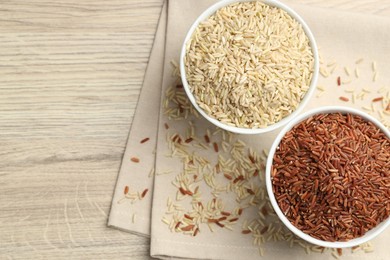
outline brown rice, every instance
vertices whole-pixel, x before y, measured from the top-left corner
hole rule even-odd
[[[263,128],[279,121],[293,112],[298,106],[309,88],[313,72],[314,60],[308,38],[303,29],[301,24],[280,8],[270,6],[258,1],[231,4],[220,9],[205,21],[201,22],[187,44],[187,52],[185,58],[186,78],[199,106],[210,116],[228,125],[246,128]]]

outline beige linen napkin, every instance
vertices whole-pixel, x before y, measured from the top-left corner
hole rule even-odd
[[[176,92],[177,79],[171,76],[172,72],[171,60],[178,60],[181,44],[187,30],[198,15],[216,0],[191,1],[169,0],[168,25],[166,25],[166,12],[163,10],[140,97],[118,179],[109,220],[109,225],[120,229],[145,235],[150,234],[150,226],[151,198],[153,186],[152,176],[150,172],[154,164],[154,148],[156,144],[157,126],[159,116],[158,147],[156,155],[156,176],[153,200],[152,240],[151,251],[152,256],[168,258],[250,259],[258,257],[258,246],[253,246],[253,238],[251,234],[244,235],[241,233],[244,220],[258,219],[256,206],[245,208],[239,216],[238,224],[232,225],[233,231],[212,224],[214,232],[210,231],[207,224],[200,226],[200,230],[195,237],[171,231],[163,221],[169,222],[173,217],[171,212],[183,210],[190,211],[192,208],[187,197],[177,193],[178,189],[171,184],[182,170],[183,165],[177,156],[166,157],[172,153],[167,144],[166,135],[172,136],[179,132],[185,137],[184,130],[189,127],[189,120],[169,120],[165,114],[165,93],[171,85]],[[326,90],[317,92],[306,109],[324,105],[340,104],[360,108],[371,106],[371,99],[381,95],[377,90],[388,91],[389,79],[384,78],[389,69],[387,61],[390,57],[389,35],[390,23],[387,19],[333,11],[328,9],[320,9],[290,4],[306,20],[314,33],[324,59],[324,74],[334,71],[328,78],[321,77],[318,84]],[[306,256],[302,249],[296,246],[290,249],[287,242],[266,242],[261,248],[262,253],[269,258],[286,256],[297,259]],[[269,148],[277,131],[266,135],[258,136],[232,136],[244,141],[259,154],[256,167],[262,169],[260,162],[264,156],[262,152],[263,148]],[[219,143],[219,153],[223,153],[221,145],[222,132],[212,136],[215,129],[203,119],[191,119],[197,135],[202,139],[209,129],[212,142]],[[355,253],[353,257],[380,259],[386,259],[386,242],[390,235],[388,230],[374,241],[375,252],[368,255]],[[234,194],[219,195],[224,199],[226,209],[237,215],[238,209]],[[200,154],[214,162],[216,153],[212,144],[208,144],[207,149],[195,147]],[[205,205],[212,200],[209,187],[200,181],[198,187]],[[352,93],[346,93],[345,89],[356,88],[355,96],[365,95],[364,101],[358,98],[352,104]],[[377,81],[373,82],[372,61],[376,61],[378,74]],[[347,82],[351,79],[351,83],[337,87],[336,77],[341,75],[341,81]],[[251,182],[254,190],[261,179],[261,173]],[[163,60],[165,37],[165,32],[167,28],[166,58]],[[347,103],[339,100],[339,96],[346,96],[351,100]],[[347,76],[344,71],[344,66],[349,67],[351,76]],[[330,258],[330,252],[323,255],[314,255],[321,258]],[[158,115],[161,92],[163,108]],[[354,76],[354,68],[358,68],[359,79]],[[163,65],[164,70],[163,91],[161,87]],[[354,64],[359,58],[365,58],[360,64]],[[332,61],[337,61],[338,67],[333,69]],[[131,161],[133,157],[140,158],[138,163]],[[184,199],[176,202],[176,195]],[[139,143],[146,138],[150,138],[146,143]],[[380,104],[375,103],[375,108],[379,110]],[[267,220],[275,220],[271,216],[267,216]],[[123,194],[128,185],[127,196]],[[144,190],[149,190],[142,199]],[[189,146],[201,140],[194,140]],[[171,204],[170,209],[167,205],[168,199]],[[372,113],[378,118],[379,113]],[[351,255],[344,250],[343,254]]]
[[[274,229],[284,228],[272,214],[269,206],[262,197],[262,191],[257,190],[263,183],[262,150],[269,148],[278,131],[263,135],[249,136],[230,136],[217,130],[203,118],[197,118],[190,115],[185,119],[176,118],[177,113],[185,116],[186,109],[185,95],[176,93],[182,91],[177,81],[172,75],[171,60],[178,60],[182,42],[189,27],[199,14],[215,1],[206,0],[196,1],[169,0],[163,83],[156,158],[156,172],[153,198],[151,238],[151,256],[163,258],[242,259],[257,259],[260,253],[270,258],[309,259],[314,256],[305,254],[306,244],[292,237],[292,242],[272,242],[278,238],[267,235]],[[388,91],[390,80],[385,77],[390,68],[388,63],[390,50],[390,23],[387,19],[293,5],[296,11],[307,21],[317,40],[324,58],[328,58],[322,66],[324,76],[334,69],[331,60],[337,61],[338,66],[329,77],[320,79],[319,83],[326,91],[316,93],[322,97],[314,97],[306,109],[326,105],[343,105],[361,108],[365,106],[371,107],[371,100],[379,95],[378,91]],[[230,137],[233,141],[239,139],[254,149],[253,154],[244,147],[244,154],[250,153],[246,160],[252,161],[254,168],[259,170],[259,175],[255,174],[256,170],[241,173],[245,178],[244,185],[240,186],[239,175],[225,177],[221,164],[217,167],[218,155],[223,155],[226,160],[231,157],[221,149]],[[375,239],[375,253],[370,255],[358,254],[351,254],[349,249],[343,252],[345,258],[368,258],[385,259],[388,251],[386,247],[390,234],[388,230]],[[355,96],[365,97],[352,103],[352,94],[344,92],[348,88],[356,89]],[[333,258],[328,250],[325,254],[316,254],[315,258],[322,259]],[[351,80],[350,84],[337,85],[337,76],[345,83]],[[347,103],[338,98],[344,95],[351,100]],[[166,103],[165,98],[166,94],[174,99],[170,103]],[[259,214],[265,215],[263,223],[258,223]],[[200,225],[192,220],[197,216],[202,219]],[[260,236],[270,240],[259,244]],[[188,175],[182,175],[184,170],[189,171],[196,169]],[[349,76],[343,71],[344,66],[348,67]],[[250,189],[256,196],[246,194]],[[381,104],[374,104],[378,109],[382,109]],[[358,68],[357,76],[353,75],[355,68]],[[374,76],[373,70],[376,70],[379,76]],[[254,235],[250,234],[251,229],[256,231]],[[242,145],[238,140],[236,147]],[[289,243],[297,245],[290,248]],[[211,215],[205,216],[204,210]],[[355,63],[361,57],[363,61]],[[211,166],[203,166],[209,162]],[[169,130],[164,125],[169,124]],[[227,191],[221,191],[227,186]],[[192,197],[198,197],[194,202]],[[212,218],[211,223],[206,220]],[[176,101],[182,106],[177,106]],[[209,145],[206,139],[210,139]]]
[[[159,113],[163,64],[164,58],[167,9],[165,3],[162,9],[156,34],[144,80],[137,107],[126,147],[117,181],[108,222],[109,226],[146,236],[150,236],[150,230],[151,208],[155,158],[155,149],[157,142],[157,132]]]

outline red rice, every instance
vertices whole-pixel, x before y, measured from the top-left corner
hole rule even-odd
[[[372,102],[376,102],[384,100],[383,99],[383,97],[376,97],[378,98],[374,98],[372,101]]]
[[[144,198],[148,192],[148,189],[146,189],[142,192],[141,197],[142,198]]]
[[[390,140],[380,129],[373,124],[356,115],[334,113],[316,115],[300,123],[287,133],[281,141],[275,153],[272,169],[272,180],[274,193],[280,208],[293,225],[311,236],[321,240],[330,241],[345,241],[362,236],[368,231],[390,216]]]
[[[215,141],[213,144],[214,150],[216,152],[220,151],[219,150],[218,145]]]
[[[341,96],[338,98],[342,101],[348,102],[349,100],[349,98],[342,96]]]
[[[141,140],[140,143],[142,144],[150,140],[150,138],[145,138]]]
[[[139,163],[140,161],[140,159],[136,157],[132,157],[131,160],[131,161],[135,163]]]

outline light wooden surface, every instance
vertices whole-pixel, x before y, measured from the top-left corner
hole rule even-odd
[[[146,259],[149,254],[148,239],[105,227],[116,179],[146,66],[163,0],[29,0],[0,0],[0,259],[124,259]],[[357,11],[386,16],[390,16],[390,2],[386,0],[308,0],[298,1],[291,0],[283,2],[298,2],[318,6]]]

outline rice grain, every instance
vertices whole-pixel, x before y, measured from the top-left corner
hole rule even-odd
[[[328,241],[346,241],[361,236],[390,216],[390,139],[376,126],[357,115],[333,113],[316,115],[300,123],[287,133],[282,140],[275,154],[272,169],[272,181],[274,193],[280,208],[292,224],[307,234],[318,239]]]
[[[308,38],[300,24],[282,9],[264,4],[258,1],[231,4],[220,9],[206,20],[200,23],[187,44],[187,52],[185,58],[185,65],[187,80],[198,105],[210,116],[228,125],[246,128],[262,128],[279,121],[293,112],[298,106],[308,90],[313,73],[314,61],[312,50]]]

